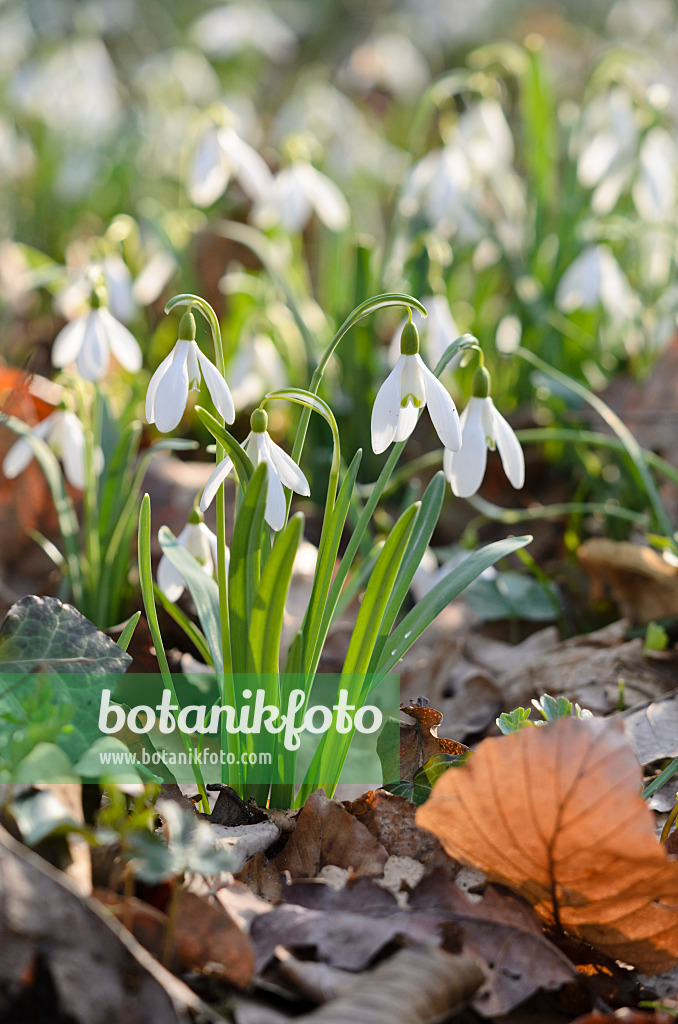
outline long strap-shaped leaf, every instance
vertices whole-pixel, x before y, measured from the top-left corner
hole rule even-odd
[[[528,535],[516,538],[509,538],[491,543],[470,555],[454,570],[437,583],[402,621],[388,639],[388,644],[377,666],[375,676],[371,681],[372,690],[395,667],[397,663],[438,614],[475,579],[484,571],[496,562],[531,542],[532,537]]]
[[[421,500],[421,509],[415,524],[383,617],[378,637],[367,673],[375,671],[396,618],[406,597],[415,574],[420,565],[437,523],[444,499],[445,481],[443,473],[439,472],[431,480]]]
[[[332,581],[332,575],[353,492],[354,487],[362,456],[362,450],[358,449],[347,471],[332,512],[327,521],[327,526],[322,536],[312,590],[302,627],[303,637],[303,667],[306,672],[313,672],[317,666],[330,621],[323,622],[323,615]]]
[[[229,572],[229,610],[232,666],[234,674],[247,672],[247,658],[249,625],[255,596],[259,583],[262,536],[267,490],[267,464],[262,461],[254,472],[244,494],[243,500],[237,516],[233,536]]]
[[[348,691],[348,704],[360,708],[368,692],[365,678],[379,634],[382,622],[420,507],[419,501],[404,512],[389,534],[373,570],[356,622],[345,660],[339,687]],[[324,734],[310,765],[297,798],[297,803],[302,803],[313,789],[329,780],[337,782],[351,742],[352,732],[341,734],[334,729]]]
[[[250,620],[248,654],[248,671],[260,674],[277,674],[279,668],[280,646],[285,606],[291,579],[295,556],[303,533],[304,516],[299,513],[292,517],[285,528],[277,535],[259,583],[255,597]]]
[[[245,488],[253,473],[254,468],[251,461],[245,451],[232,435],[206,410],[200,406],[196,406],[196,412],[202,421],[215,438],[223,447],[233,462],[241,487]]]

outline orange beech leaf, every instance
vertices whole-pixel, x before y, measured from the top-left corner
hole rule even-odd
[[[580,938],[610,956],[632,964],[649,974],[661,973],[678,962],[678,862],[668,856],[655,837],[651,812],[640,796],[641,771],[620,723],[604,719],[564,719],[536,728],[525,728],[510,736],[484,740],[465,767],[446,772],[435,784],[430,799],[416,813],[417,824],[438,836],[449,856],[482,869],[489,877],[524,895],[546,922]]]

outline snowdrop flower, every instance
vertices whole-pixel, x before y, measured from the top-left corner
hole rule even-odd
[[[115,318],[101,301],[101,288],[93,291],[89,311],[75,318],[60,331],[55,340],[52,351],[52,362],[55,367],[63,368],[74,362],[78,372],[85,380],[96,381],[102,378],[108,371],[111,353],[126,370],[133,373],[138,372],[142,364],[142,353],[137,341],[128,329]]]
[[[45,441],[54,452],[62,460],[66,479],[75,489],[84,490],[86,479],[85,454],[85,441],[82,423],[74,413],[68,410],[58,408],[32,428],[32,434]],[[13,479],[26,469],[34,457],[34,452],[28,440],[22,437],[9,449],[2,463],[2,470],[6,478]],[[103,467],[103,454],[98,447],[94,454],[94,464],[95,472],[99,473]]]
[[[639,132],[631,96],[624,87],[616,87],[591,102],[584,112],[582,130],[578,148],[577,177],[582,187],[593,189],[591,204],[593,211],[600,215],[605,215],[613,209],[624,189],[628,187],[632,177],[638,148]]]
[[[410,320],[403,329],[400,342],[401,354],[394,368],[379,390],[372,411],[371,424],[372,446],[375,453],[380,455],[393,441],[400,442],[409,437],[415,427],[420,409],[427,405],[435,428],[444,446],[452,451],[457,451],[461,444],[460,423],[455,405],[450,395],[424,363],[419,354],[419,341],[417,329]]]
[[[305,160],[298,160],[290,166],[282,169],[276,176],[271,187],[266,194],[256,205],[252,215],[253,222],[264,230],[278,223],[290,233],[299,233],[305,228],[314,213],[331,231],[341,231],[348,226],[350,219],[349,206],[343,194],[336,184]]]
[[[566,270],[558,284],[554,302],[562,312],[568,314],[578,309],[591,310],[601,305],[614,320],[631,319],[638,311],[638,300],[620,266],[609,248],[605,244],[585,247]]]
[[[189,169],[187,189],[192,202],[201,207],[210,206],[223,194],[232,178],[236,179],[249,198],[255,200],[261,199],[272,187],[273,177],[267,165],[259,153],[245,142],[230,125],[220,126],[211,124],[203,133],[199,141]]]
[[[200,565],[204,572],[211,577],[215,575],[217,563],[217,536],[205,525],[203,513],[195,507],[191,512],[187,523],[177,537],[177,543],[186,549]],[[157,571],[157,585],[171,602],[175,602],[179,600],[186,586],[183,576],[173,565],[167,556],[163,555],[160,560]],[[225,552],[225,564],[228,571],[230,552],[227,546]]]
[[[258,408],[251,415],[251,432],[242,445],[255,467],[265,461],[268,470],[267,477],[268,482],[265,515],[265,519],[272,530],[279,531],[284,526],[286,511],[286,501],[283,488],[287,487],[304,497],[310,495],[310,488],[305,476],[296,464],[270,437],[267,431],[268,417],[263,409]],[[232,460],[227,456],[214,470],[207,482],[200,503],[201,510],[205,511],[214,498],[219,488],[233,469]]]
[[[150,382],[146,399],[146,418],[149,423],[155,423],[159,431],[166,433],[171,432],[180,422],[186,407],[189,390],[198,390],[203,375],[215,407],[227,423],[232,423],[235,418],[235,409],[230,391],[222,375],[200,350],[195,339],[196,335],[195,320],[190,310],[183,314],[179,327],[178,339],[173,349],[156,370]]]
[[[512,486],[517,489],[523,488],[525,473],[524,456],[516,435],[505,419],[497,410],[489,393],[491,380],[488,371],[481,367],[474,376],[473,394],[461,416],[462,441],[460,450],[455,452],[446,450],[443,459],[443,467],[446,478],[450,483],[453,493],[459,497],[469,497],[478,491],[485,473],[488,449],[498,448],[504,470]]]
[[[429,315],[424,319],[415,309],[412,316],[417,318],[417,324],[420,335],[420,340],[431,365],[436,366],[451,341],[458,337],[461,333],[452,315],[447,298],[443,295],[432,295],[421,298],[421,302]],[[389,361],[394,367],[400,355],[400,334],[407,321],[403,320],[394,333],[389,349]]]

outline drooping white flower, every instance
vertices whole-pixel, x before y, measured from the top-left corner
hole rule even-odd
[[[446,449],[443,459],[443,467],[446,478],[450,483],[453,493],[459,497],[470,497],[479,489],[485,474],[488,449],[498,449],[506,475],[514,488],[519,489],[523,487],[525,474],[524,455],[515,433],[503,416],[498,412],[489,394],[490,380],[486,370],[480,369],[474,376],[473,394],[461,416],[462,441],[460,450],[453,452]]]
[[[639,302],[619,264],[609,248],[604,245],[594,245],[585,247],[566,270],[558,284],[554,301],[560,310],[567,314],[579,309],[589,310],[602,306],[613,320],[629,319],[637,313]]]
[[[304,229],[314,213],[331,231],[341,231],[348,226],[350,219],[349,206],[342,192],[336,184],[305,160],[299,160],[278,172],[271,187],[257,203],[252,214],[252,221],[263,230],[280,223],[289,233],[299,233]]]
[[[604,215],[611,211],[632,179],[638,149],[639,133],[631,95],[624,87],[618,86],[595,98],[584,111],[578,147],[577,178],[583,187],[592,189],[591,206],[595,214]]]
[[[220,372],[200,350],[195,339],[196,333],[195,318],[188,310],[183,316],[179,326],[178,339],[173,349],[156,370],[150,382],[146,399],[146,417],[149,423],[155,423],[159,431],[167,433],[173,430],[181,420],[187,404],[189,390],[198,390],[203,376],[216,408],[226,422],[231,423],[235,420],[235,409],[229,388]]]
[[[452,314],[448,300],[445,295],[432,295],[421,298],[421,302],[429,315],[424,319],[417,311],[413,309],[413,321],[416,317],[416,325],[419,332],[421,345],[431,365],[436,366],[451,342],[461,334]],[[394,333],[389,349],[389,361],[394,367],[400,355],[400,335],[407,321],[403,320]]]
[[[85,380],[96,381],[102,378],[108,371],[111,353],[128,372],[136,373],[142,366],[142,353],[137,341],[128,329],[116,319],[105,306],[93,306],[88,312],[72,320],[57,334],[52,351],[52,362],[55,367],[63,368],[74,362],[78,372]],[[92,297],[95,301],[99,301],[95,290]]]
[[[177,543],[189,552],[209,577],[215,576],[218,559],[217,554],[217,536],[206,526],[202,513],[194,508],[186,525],[177,537]],[[179,600],[186,586],[183,576],[174,566],[166,555],[162,555],[157,570],[157,585],[171,602],[175,602]],[[225,562],[227,570],[230,559],[230,552],[227,546],[225,552]]]
[[[401,336],[401,353],[394,368],[380,388],[373,407],[371,421],[372,446],[375,453],[380,454],[394,441],[399,442],[409,437],[415,427],[420,409],[427,405],[434,426],[444,446],[456,452],[461,444],[460,425],[456,407],[449,393],[426,366],[418,353],[419,345],[418,332],[413,323],[407,322]]]
[[[266,163],[256,150],[244,141],[231,125],[219,126],[211,123],[203,133],[195,150],[189,169],[187,188],[191,199],[196,205],[204,207],[212,204],[223,194],[232,178],[236,179],[245,193],[253,200],[261,199],[272,187],[273,177]]]
[[[298,466],[270,437],[267,431],[267,415],[263,409],[256,409],[251,416],[251,432],[242,445],[255,467],[264,462],[267,466],[267,493],[265,513],[265,519],[272,530],[279,531],[284,526],[286,511],[286,501],[283,488],[287,487],[303,496],[308,496],[310,492],[308,481]],[[220,487],[233,469],[233,461],[227,457],[218,464],[208,480],[201,498],[200,507],[203,512],[210,505]]]
[[[75,489],[84,490],[86,483],[85,448],[84,430],[81,422],[74,412],[60,408],[51,413],[32,428],[33,435],[45,441],[54,452],[62,461],[66,478]],[[13,479],[26,469],[34,457],[34,452],[28,440],[22,437],[9,449],[2,463],[2,470],[6,478]],[[96,448],[94,454],[94,468],[97,475],[103,467],[103,455],[100,449]]]

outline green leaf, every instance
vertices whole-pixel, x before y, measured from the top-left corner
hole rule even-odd
[[[165,611],[180,627],[190,641],[197,649],[206,664],[212,665],[212,654],[204,634],[200,630],[179,606],[169,600],[155,583],[152,590]]]
[[[376,671],[375,685],[392,670],[401,658],[441,611],[487,568],[508,555],[531,542],[531,535],[517,538],[510,538],[491,543],[470,555],[455,570],[439,581],[409,613],[391,635]]]
[[[279,669],[280,646],[285,608],[295,557],[303,532],[304,516],[297,513],[277,536],[261,577],[253,605],[250,624],[248,651],[249,658],[248,671],[265,674],[276,674]]]
[[[33,847],[49,836],[61,834],[80,833],[84,829],[71,816],[56,794],[49,790],[34,792],[13,802],[11,806],[11,813],[20,831],[23,842],[28,846]],[[66,756],[57,748],[53,748],[57,755]],[[71,771],[70,782],[77,782],[76,778]]]
[[[362,450],[357,451],[347,471],[335,504],[322,537],[311,594],[302,627],[304,650],[304,671],[313,672],[317,666],[332,617],[324,615],[338,551],[353,493],[355,482],[362,458]]]
[[[232,461],[241,486],[244,490],[247,485],[254,471],[253,464],[244,450],[232,435],[206,410],[196,405],[195,410],[201,420],[219,443],[221,444]]]
[[[544,583],[527,575],[514,572],[499,573],[494,579],[477,579],[468,589],[465,599],[471,609],[486,621],[515,618],[530,621],[550,621],[558,617],[553,604],[558,608],[558,587],[551,582]]]
[[[496,720],[497,726],[504,735],[508,735],[519,730],[526,725],[532,726],[536,723],[530,721],[531,708],[526,708],[518,707],[509,713],[507,712],[502,713]]]
[[[57,783],[76,783],[80,781],[72,766],[68,755],[57,745],[50,743],[39,743],[33,749],[16,767],[12,774],[12,782],[16,784]]]
[[[200,623],[211,654],[212,663],[219,674],[223,671],[219,610],[219,594],[218,587],[214,579],[206,574],[203,568],[184,546],[180,545],[168,527],[162,526],[158,535],[162,551],[184,580],[195,605]]]
[[[385,611],[368,671],[374,672],[383,652],[384,647],[397,615],[406,597],[415,574],[419,567],[438,521],[444,498],[445,488],[445,478],[443,472],[438,472],[430,482],[421,500],[421,507]]]
[[[250,618],[255,596],[259,583],[262,537],[267,490],[267,465],[263,461],[255,471],[246,489],[234,528],[229,569],[229,600],[231,653],[234,672],[245,672],[247,667],[247,648]]]
[[[71,673],[82,672],[93,674],[124,672],[132,660],[117,644],[103,633],[73,607],[50,597],[28,596],[12,606],[0,628],[0,674],[54,670]]]
[[[138,770],[132,762],[131,753],[126,745],[120,740],[112,736],[104,736],[94,742],[82,755],[74,766],[74,770],[84,779],[108,782],[112,782],[116,784],[129,783],[141,783],[141,777]],[[121,763],[117,764],[112,763],[106,764],[102,761],[101,754],[108,754],[121,755]]]
[[[117,641],[117,645],[124,651],[127,651],[136,627],[141,616],[141,612],[137,611],[128,621],[125,625],[121,634]]]

